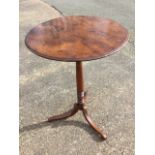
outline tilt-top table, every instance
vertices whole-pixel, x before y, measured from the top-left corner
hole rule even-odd
[[[101,131],[92,121],[88,115],[87,109],[85,103],[86,93],[84,90],[84,83],[83,76],[82,61],[88,61],[98,59],[112,54],[119,50],[124,44],[128,39],[128,33],[126,29],[118,23],[112,20],[97,17],[89,16],[68,16],[56,18],[40,24],[31,30],[26,37],[25,42],[27,46],[31,51],[40,56],[48,59],[61,61],[72,62],[76,62],[76,73],[77,95],[77,103],[75,103],[73,108],[67,112],[56,116],[49,117],[48,122],[54,121],[56,120],[65,119],[75,114],[80,110],[82,111],[85,118],[89,124],[103,139],[107,138],[106,134]]]

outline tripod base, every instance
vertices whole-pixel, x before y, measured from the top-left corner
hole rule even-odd
[[[107,138],[106,134],[102,133],[100,129],[95,125],[89,116],[86,108],[85,101],[87,94],[88,93],[84,91],[84,87],[83,72],[82,62],[81,61],[77,61],[79,62],[76,62],[76,76],[77,92],[77,103],[75,103],[73,108],[67,112],[64,113],[59,115],[53,116],[48,118],[48,122],[64,119],[65,119],[72,116],[78,112],[80,110],[81,110],[86,120],[91,127],[98,133],[100,137],[104,140]]]
[[[58,120],[65,119],[72,116],[78,112],[80,110],[82,111],[85,118],[89,125],[97,132],[100,137],[104,140],[107,138],[106,134],[102,133],[100,129],[96,126],[89,116],[85,105],[84,103],[75,103],[73,108],[67,112],[64,113],[59,115],[53,116],[48,118],[48,122],[50,122]]]

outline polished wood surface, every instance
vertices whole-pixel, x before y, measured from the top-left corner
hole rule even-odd
[[[118,23],[113,20],[90,16],[68,16],[64,17],[61,17],[54,19],[48,21],[40,24],[31,30],[26,37],[25,42],[28,48],[36,54],[45,58],[54,60],[67,61],[86,61],[101,58],[112,54],[120,49],[128,39],[128,34],[127,29],[122,26]]]
[[[31,30],[26,37],[25,42],[28,48],[36,54],[45,58],[54,60],[65,61],[71,61],[76,62],[76,73],[77,95],[77,101],[72,109],[66,112],[59,115],[49,117],[47,121],[50,122],[62,119],[65,119],[72,116],[81,110],[85,118],[88,123],[99,135],[104,141],[108,136],[96,126],[89,116],[87,111],[86,104],[86,93],[84,90],[84,85],[83,70],[82,61],[87,61],[101,58],[112,54],[120,49],[128,39],[128,33],[126,29],[118,23],[112,20],[89,16],[69,16],[67,17],[60,17],[40,24]]]
[[[104,140],[108,137],[107,136],[101,129],[96,126],[96,125],[92,120],[88,114],[87,108],[86,105],[86,92],[84,92],[84,87],[83,72],[83,68],[82,63],[83,62],[79,61],[77,62],[76,63],[76,76],[77,92],[77,103],[75,103],[73,108],[66,112],[58,115],[52,116],[48,118],[48,122],[56,121],[58,120],[65,119],[74,115],[80,110],[82,111],[84,117],[92,129],[97,132],[99,136]]]

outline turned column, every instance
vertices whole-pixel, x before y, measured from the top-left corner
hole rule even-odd
[[[84,97],[85,95],[84,90],[84,86],[83,73],[83,69],[82,62],[81,61],[77,61],[76,64],[76,77],[77,91],[77,103],[80,104],[84,103]]]

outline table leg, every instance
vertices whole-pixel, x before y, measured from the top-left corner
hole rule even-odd
[[[107,138],[106,134],[102,133],[100,129],[96,126],[88,115],[88,114],[85,104],[86,92],[84,92],[84,86],[83,73],[82,62],[76,62],[76,75],[77,91],[77,101],[80,106],[79,105],[80,110],[82,110],[84,116],[90,126],[105,140]]]
[[[78,112],[80,110],[82,111],[85,118],[89,125],[100,135],[103,140],[105,140],[107,138],[106,134],[102,133],[100,129],[96,126],[88,115],[88,113],[85,105],[85,101],[87,94],[88,93],[84,91],[84,86],[83,73],[82,62],[76,62],[76,76],[77,92],[77,103],[75,103],[73,108],[70,110],[62,114],[54,116],[48,118],[48,122],[50,122],[58,120],[65,119],[72,116]]]
[[[66,112],[58,115],[52,116],[48,118],[48,122],[50,122],[58,120],[65,119],[72,116],[77,112],[78,112],[78,107],[76,103],[73,108]]]
[[[103,137],[104,141],[107,137],[107,135],[103,133],[102,132],[96,125],[92,120],[88,114],[87,109],[84,107],[82,111],[85,118],[89,125],[101,136],[102,139]]]

